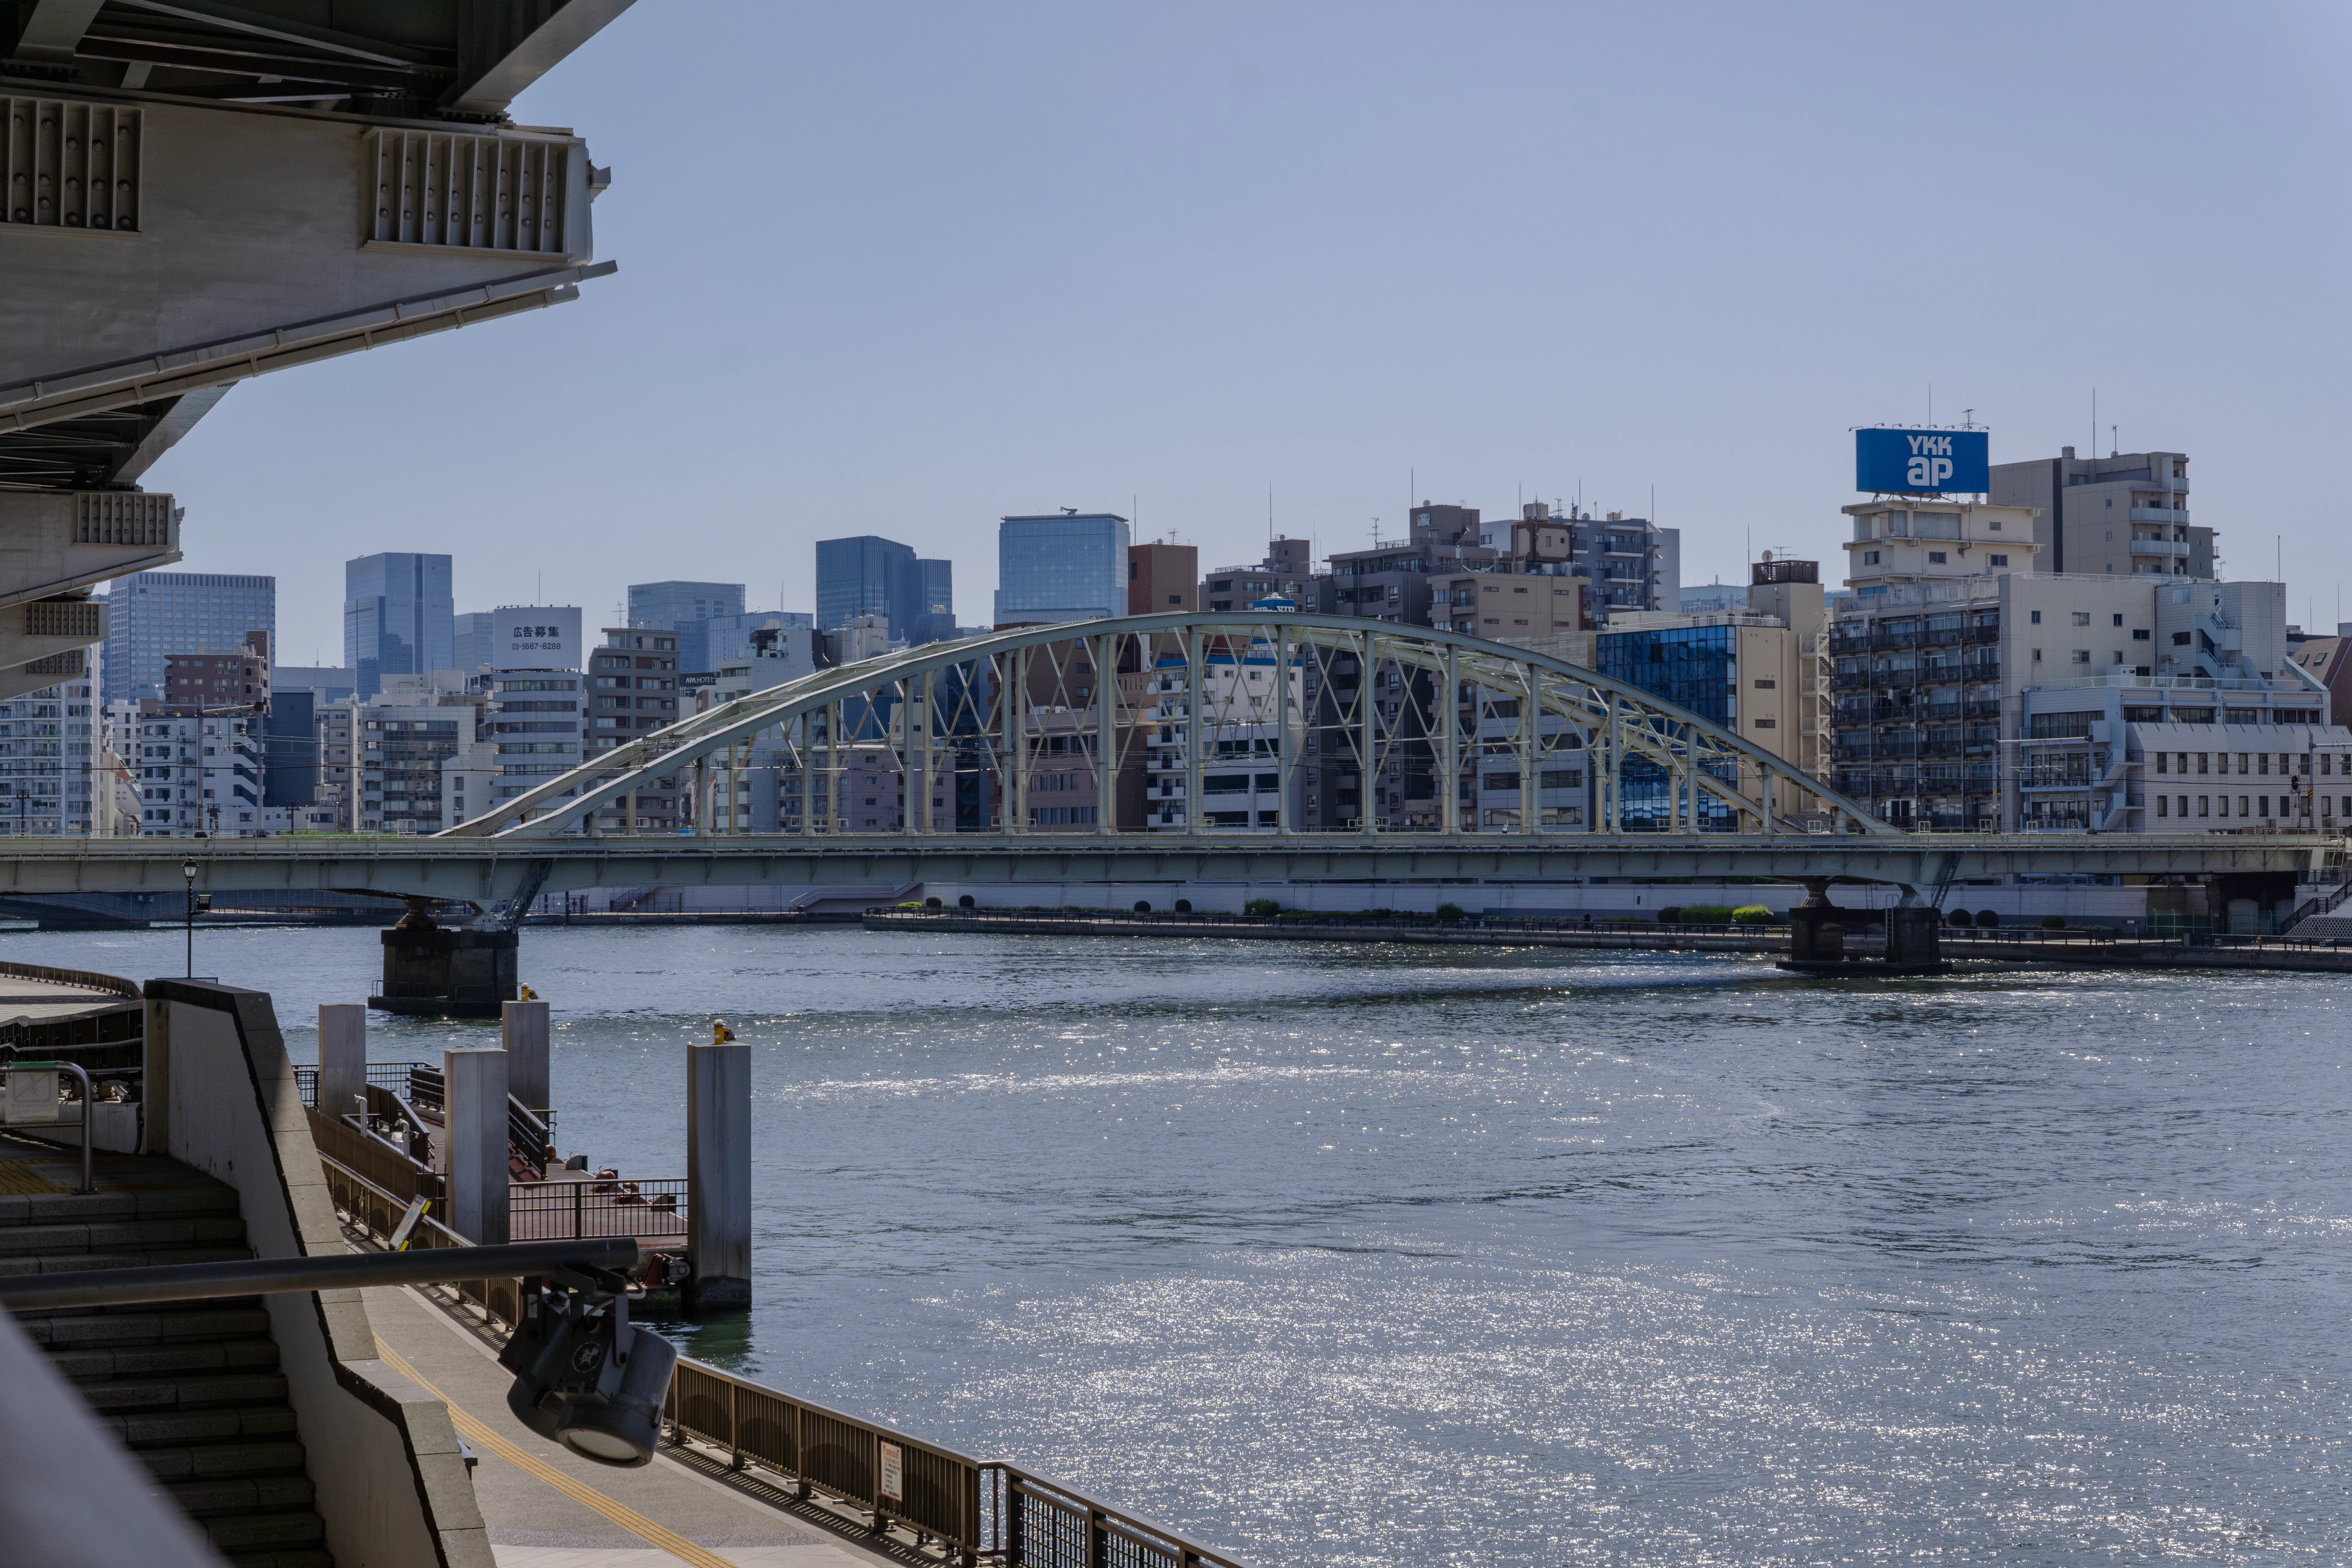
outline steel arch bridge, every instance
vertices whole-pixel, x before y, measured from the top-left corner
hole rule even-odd
[[[1069,849],[1073,837],[1234,834],[1462,837],[1510,834],[1590,845],[1596,836],[1666,833],[1903,835],[1798,767],[1718,725],[1630,685],[1526,648],[1367,618],[1258,612],[1146,616],[1020,628],[890,654],[728,700],[551,778],[437,837],[528,841],[596,830],[598,809],[619,801],[623,824],[637,820],[627,797],[659,780],[691,781],[697,837],[747,835],[743,774],[754,766],[782,770],[773,834],[801,838],[933,839],[961,833],[1038,838],[1040,849]],[[889,789],[894,777],[901,798],[854,796],[852,787]]]

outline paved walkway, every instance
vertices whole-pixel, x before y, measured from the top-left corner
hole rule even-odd
[[[492,1348],[431,1300],[408,1289],[375,1289],[364,1292],[373,1326],[389,1360],[448,1401],[460,1433],[480,1456],[474,1486],[500,1568],[869,1568],[919,1559],[879,1549],[829,1529],[819,1520],[762,1503],[666,1451],[647,1466],[629,1470],[597,1465],[531,1433],[512,1417],[504,1402],[510,1375],[498,1366]]]

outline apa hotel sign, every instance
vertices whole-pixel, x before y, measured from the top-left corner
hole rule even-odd
[[[1856,430],[1856,489],[1863,491],[1905,493],[1981,493],[1990,489],[1989,432],[1982,430],[1937,430],[1866,427]]]

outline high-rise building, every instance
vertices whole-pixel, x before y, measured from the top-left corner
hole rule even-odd
[[[260,831],[263,784],[261,715],[243,712],[158,711],[153,704],[133,701],[109,705],[106,722],[113,736],[111,747],[136,776],[142,835],[154,837],[250,837]]]
[[[674,580],[628,585],[626,619],[631,626],[677,629],[689,623],[743,614],[746,601],[745,584]]]
[[[276,633],[274,576],[150,572],[121,578],[111,587],[102,679],[106,703],[164,698],[165,657],[173,653],[241,649],[250,632]]]
[[[91,681],[86,678],[0,700],[0,737],[9,738],[0,748],[0,834],[34,836],[84,835],[90,833],[94,784],[102,805],[110,789],[96,775],[94,742],[102,747],[102,725],[95,721]]]
[[[572,606],[502,606],[496,611],[498,640],[493,658],[493,700],[486,727],[498,770],[487,805],[499,805],[575,768],[583,759],[583,720],[580,608]],[[477,795],[470,803],[471,816],[479,816],[488,807]]]
[[[893,640],[912,645],[953,636],[954,621],[951,562],[918,557],[908,545],[870,535],[818,542],[816,548],[817,595],[816,626],[827,632],[865,615],[884,616]]]
[[[999,626],[1046,624],[1121,616],[1128,602],[1129,521],[1114,513],[1083,513],[1066,508],[1060,514],[1006,516],[1001,520],[999,541],[999,584],[995,595],[994,624]]]
[[[951,562],[944,559],[918,558],[909,571],[911,595],[907,628],[901,637],[911,646],[951,638],[956,635]]]
[[[2078,458],[2074,447],[2065,447],[2058,458],[1992,465],[1990,498],[1994,503],[2037,508],[2034,538],[2041,548],[2038,571],[2089,575],[2168,575],[2210,580],[2216,576],[2213,529],[2189,525],[2186,454],[2172,452],[2111,453],[2107,458]]]
[[[917,559],[911,547],[877,536],[870,535],[820,541],[816,544],[816,618],[819,630],[830,630],[857,617],[874,614],[892,618],[894,587],[903,592],[907,573]]]
[[[495,612],[467,612],[456,614],[453,620],[453,657],[450,668],[466,672],[478,671],[490,665],[493,655],[493,626],[497,618]]]
[[[344,610],[344,662],[357,673],[361,696],[371,697],[383,689],[383,676],[395,673],[413,674],[457,668],[451,556],[445,554],[387,552],[347,561]]]
[[[604,644],[588,654],[591,713],[585,739],[585,753],[590,759],[676,722],[678,717],[677,636],[658,627],[604,628]],[[677,775],[665,775],[606,804],[594,814],[599,830],[671,832],[680,827],[681,794]]]

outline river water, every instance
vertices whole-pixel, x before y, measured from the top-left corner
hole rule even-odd
[[[2345,980],[2315,976],[1982,973],[1907,984],[1799,983],[1745,958],[712,929],[525,931],[524,978],[552,1003],[561,1142],[641,1175],[682,1174],[684,1049],[721,1016],[754,1047],[758,1303],[748,1318],[676,1328],[695,1355],[1060,1479],[1265,1565],[2338,1563],[2352,1559],[2347,1446],[2352,1224]],[[200,931],[197,970],[274,992],[297,1060],[311,1057],[317,1003],[364,999],[378,960],[373,931]],[[139,976],[180,971],[178,934],[6,936],[7,955]],[[371,1054],[395,1060],[495,1037],[488,1026],[378,1021]]]

